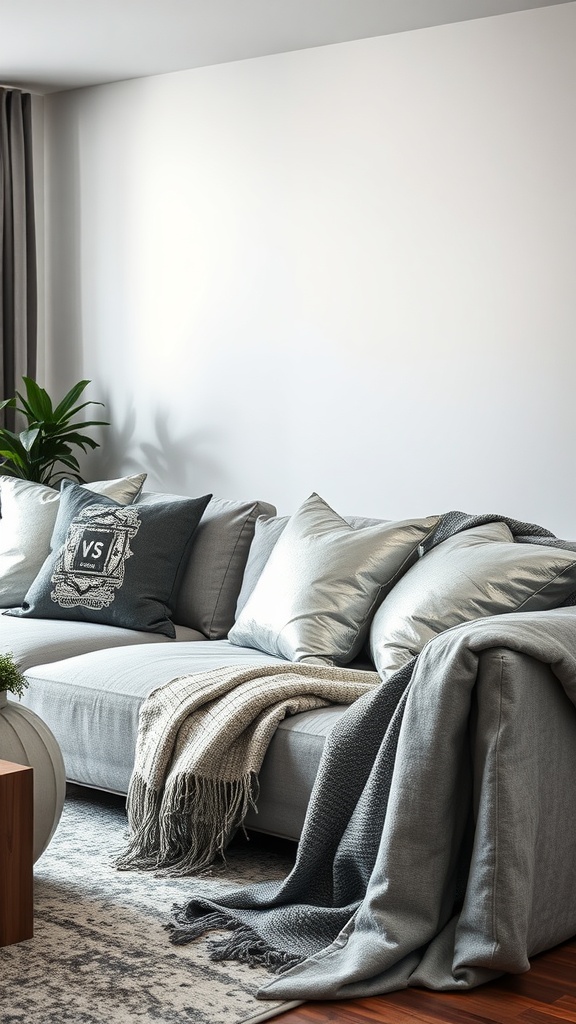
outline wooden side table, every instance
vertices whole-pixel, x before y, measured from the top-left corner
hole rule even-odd
[[[33,768],[0,759],[0,947],[25,940],[33,937]]]

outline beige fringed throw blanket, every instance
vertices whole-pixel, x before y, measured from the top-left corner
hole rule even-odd
[[[118,868],[166,869],[172,874],[186,874],[203,869],[225,850],[227,843],[257,798],[259,771],[271,738],[283,717],[334,703],[350,704],[381,681],[377,673],[305,664],[274,664],[244,668],[228,667],[181,676],[152,692],[141,708],[135,765],[129,788],[127,807],[131,835],[126,850],[115,860]]]

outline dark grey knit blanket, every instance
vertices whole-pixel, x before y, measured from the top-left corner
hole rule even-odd
[[[393,677],[352,704],[328,737],[292,872],[283,882],[260,884],[211,898],[205,882],[190,882],[190,901],[175,909],[169,935],[173,943],[187,943],[213,929],[228,929],[228,937],[210,944],[212,959],[266,964],[276,977],[258,993],[261,998],[294,1000],[356,998],[414,985],[455,990],[477,985],[504,972],[528,970],[528,957],[576,933],[576,841],[569,826],[576,813],[576,610],[572,605],[551,611],[506,614],[457,626],[438,637]],[[497,516],[470,516],[453,511],[443,516],[429,547],[464,529],[494,521],[505,521],[518,541],[546,543],[576,549],[542,528]]]

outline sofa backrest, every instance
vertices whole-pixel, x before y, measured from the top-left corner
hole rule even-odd
[[[234,621],[236,605],[257,519],[265,521],[276,513],[275,507],[265,502],[257,501],[243,502],[212,497],[196,531],[188,559],[181,578],[173,619],[176,624],[199,630],[209,639],[225,639]],[[179,501],[183,496],[144,491],[138,502],[148,503],[169,498]]]

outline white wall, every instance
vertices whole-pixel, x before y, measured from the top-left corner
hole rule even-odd
[[[93,379],[92,396],[105,400],[113,425],[100,458],[91,456],[92,476],[144,466],[155,488],[271,500],[288,513],[315,489],[341,512],[394,517],[447,510],[494,511],[540,522],[562,535],[576,537],[576,419],[573,411],[576,374],[576,4],[572,4],[235,63],[51,96],[46,98],[48,274],[47,383],[59,391],[83,375]]]

